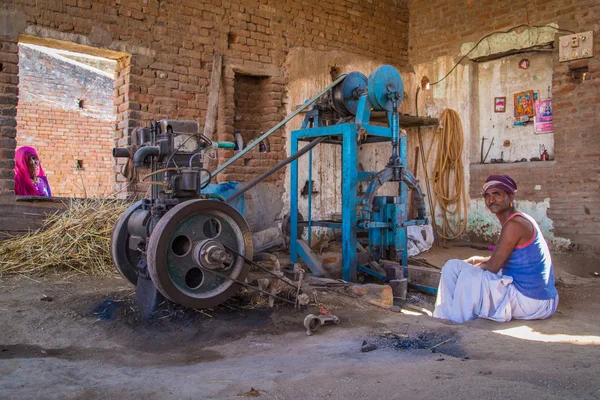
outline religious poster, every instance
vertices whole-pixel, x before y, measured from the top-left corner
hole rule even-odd
[[[551,98],[546,100],[536,101],[535,104],[535,111],[536,115],[535,120],[535,133],[548,133],[553,132],[553,123],[552,102]]]
[[[514,115],[516,121],[524,122],[528,121],[535,115],[534,98],[534,94],[533,90],[522,92],[514,95]]]
[[[506,97],[495,97],[494,102],[494,112],[498,113],[505,112],[506,108]]]

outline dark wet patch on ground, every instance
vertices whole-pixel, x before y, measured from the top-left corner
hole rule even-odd
[[[388,348],[402,351],[425,350],[450,356],[460,358],[466,358],[466,353],[459,345],[459,338],[457,333],[451,330],[440,329],[435,331],[424,331],[416,333],[408,333],[387,331],[381,334],[376,339],[367,340],[367,343],[373,344],[379,348]]]
[[[154,353],[165,351],[175,353],[184,348],[191,346],[196,349],[202,349],[228,341],[234,341],[251,334],[272,334],[277,335],[303,328],[302,323],[305,313],[283,306],[253,308],[242,298],[233,297],[215,308],[200,310],[196,310],[181,306],[166,300],[161,301],[150,319],[145,318],[135,301],[133,293],[123,296],[113,295],[104,296],[96,295],[78,299],[71,307],[77,316],[84,320],[92,320],[96,329],[101,329],[119,345],[141,352]]]

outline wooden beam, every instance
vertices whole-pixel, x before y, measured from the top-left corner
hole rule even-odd
[[[222,57],[220,53],[214,52],[209,92],[207,111],[203,133],[205,136],[212,140],[215,129],[216,122],[218,111],[218,100],[222,71]]]

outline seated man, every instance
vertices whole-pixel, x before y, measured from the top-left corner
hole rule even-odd
[[[457,322],[472,320],[479,317],[501,322],[505,322],[513,319],[541,319],[548,318],[556,311],[558,304],[558,296],[554,283],[554,271],[548,246],[537,223],[531,216],[516,211],[513,205],[514,194],[517,190],[517,186],[513,179],[505,175],[490,175],[483,187],[483,194],[487,208],[496,215],[502,226],[500,237],[491,256],[487,257],[474,256],[464,261],[458,260],[449,260],[443,267],[434,314],[436,318],[447,319]]]

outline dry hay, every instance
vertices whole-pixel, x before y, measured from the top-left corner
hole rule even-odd
[[[11,238],[0,242],[0,276],[15,275],[43,275],[51,272],[68,271],[97,276],[111,274],[115,272],[110,253],[110,241],[112,230],[116,221],[130,203],[121,200],[96,198],[83,200],[71,199],[64,209],[48,217],[41,228],[25,235]]]

